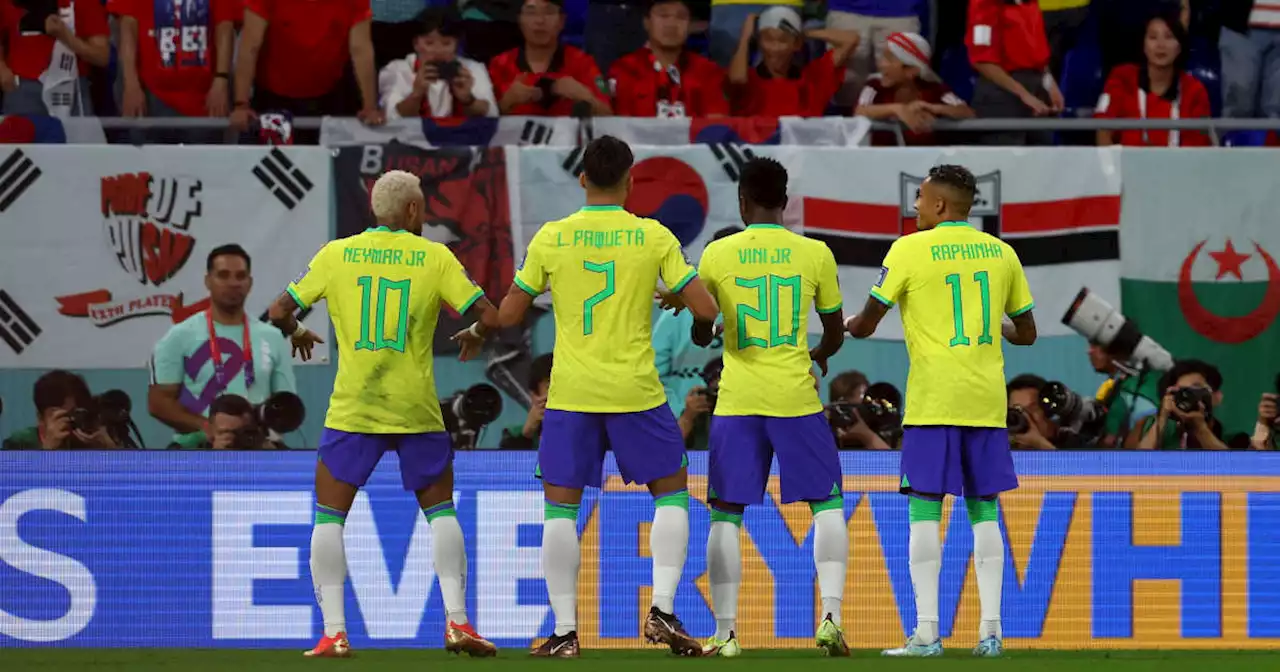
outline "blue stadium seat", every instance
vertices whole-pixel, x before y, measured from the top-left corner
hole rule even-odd
[[[1222,137],[1222,144],[1226,146],[1237,147],[1261,147],[1266,146],[1267,141],[1268,131],[1262,130],[1241,130],[1224,133]]]
[[[1212,117],[1218,117],[1221,115],[1222,105],[1222,95],[1220,78],[1217,71],[1206,68],[1193,68],[1189,72],[1200,81],[1205,87],[1209,95]]]
[[[957,46],[949,49],[939,57],[939,68],[938,75],[958,96],[967,101],[971,100],[976,79],[976,75],[968,59],[967,50],[964,46]]]
[[[565,26],[562,33],[562,38],[565,42],[581,48],[583,46],[586,29],[586,19],[588,0],[565,0],[563,10],[566,16],[565,21]]]
[[[1060,86],[1068,116],[1073,116],[1075,110],[1094,107],[1104,86],[1101,51],[1095,43],[1087,42],[1079,45],[1066,54],[1063,61],[1062,79]]]

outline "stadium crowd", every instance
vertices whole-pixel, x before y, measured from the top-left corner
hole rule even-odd
[[[1118,118],[1280,117],[1280,4],[1271,0],[862,0],[745,2],[741,0],[616,2],[609,0],[332,0],[187,0],[161,12],[161,5],[131,0],[0,0],[0,35],[5,36],[0,81],[5,116],[226,117],[238,131],[253,129],[260,114],[356,116],[369,125],[406,117],[455,118],[505,115],[678,117],[859,115],[903,123],[908,145],[976,140],[985,144],[1104,144],[1186,146],[1210,144],[1203,132],[1127,131],[1077,139],[1042,133],[987,133],[970,139],[941,137],[929,131],[935,118],[1018,118],[1089,115]],[[193,136],[152,134],[131,142],[191,142]],[[22,122],[0,124],[5,140],[24,140]],[[1264,144],[1267,134],[1237,133],[1236,143]],[[875,144],[897,143],[892,134],[876,134]]]

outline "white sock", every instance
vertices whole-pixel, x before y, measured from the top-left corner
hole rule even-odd
[[[650,535],[650,551],[653,563],[652,578],[653,585],[652,604],[665,614],[673,614],[675,593],[680,580],[686,559],[689,535],[689,520],[687,507],[660,504],[656,508]]]
[[[550,603],[555,617],[555,635],[562,636],[576,630],[576,602],[580,552],[575,520],[564,518],[552,518],[545,520],[543,528],[542,551],[543,571],[546,581]]]
[[[939,577],[941,560],[940,523],[936,521],[912,522],[910,526],[909,555],[910,572],[914,589],[917,615],[916,642],[923,644],[930,644],[938,639],[938,605]]]
[[[347,572],[343,534],[345,525],[333,523],[314,524],[311,540],[311,550],[310,567],[316,597],[322,613],[325,636],[333,636],[345,631],[345,617],[344,588]]]
[[[740,586],[742,579],[742,565],[739,535],[740,529],[739,525],[728,521],[712,521],[707,544],[707,557],[710,589],[716,624],[715,638],[726,640],[736,628],[736,616]]]
[[[836,626],[841,624],[841,609],[849,548],[848,532],[842,508],[821,511],[813,515],[814,535],[814,557],[821,596],[823,617],[829,613]]]
[[[998,522],[986,521],[972,525],[974,540],[974,562],[980,599],[981,621],[979,640],[991,637],[1002,639],[1001,619],[1001,603],[1004,566],[1004,542]]]
[[[468,623],[465,607],[465,588],[467,561],[463,532],[455,515],[440,515],[431,520],[433,565],[439,582],[448,621],[461,625]]]

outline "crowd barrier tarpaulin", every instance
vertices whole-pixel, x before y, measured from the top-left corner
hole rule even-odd
[[[1125,193],[1122,234],[1122,304],[1125,314],[1178,358],[1199,358],[1215,363],[1223,373],[1224,406],[1214,412],[1230,432],[1254,432],[1259,392],[1280,392],[1280,261],[1280,230],[1271,200],[1275,190],[1276,157],[1264,151],[1179,152],[1175,160],[1158,150],[1125,150]]]
[[[584,119],[557,117],[517,117],[449,119],[398,119],[378,127],[368,127],[356,119],[325,117],[321,124],[321,144],[332,147],[386,143],[394,141],[421,147],[482,146],[574,146],[604,135],[611,135],[636,145],[742,144],[852,147],[867,144],[871,125],[867,118],[831,117],[827,118],[765,117],[686,119],[607,117]]]
[[[306,648],[322,631],[308,570],[314,454],[272,452],[5,452],[0,457],[0,646]],[[1016,454],[1022,487],[1001,500],[1008,539],[1002,617],[1009,648],[1196,649],[1260,649],[1280,647],[1280,492],[1280,454],[1076,452]],[[459,453],[454,501],[468,546],[467,609],[474,625],[502,646],[521,651],[551,631],[552,620],[539,564],[543,497],[531,453]],[[350,572],[346,614],[354,648],[440,647],[445,614],[432,570],[430,528],[409,494],[402,491],[395,456],[388,456],[351,509],[345,533]],[[843,616],[853,648],[896,646],[915,621],[907,555],[909,525],[906,499],[897,493],[897,454],[843,453],[845,508],[851,540]],[[610,460],[604,490],[588,494],[579,523],[583,541],[578,625],[585,648],[637,648],[652,577],[645,531],[654,513],[651,497],[641,486],[624,487]],[[811,647],[819,610],[812,559],[811,515],[803,503],[779,506],[776,477],[763,503],[747,508],[743,526],[744,575],[737,632],[746,648]],[[979,627],[978,597],[971,562],[973,541],[964,507],[948,502],[944,514],[940,601],[941,633],[949,646],[972,647]],[[691,634],[703,638],[715,629],[706,582],[706,453],[690,455],[691,538],[675,608]]]
[[[322,119],[320,145],[332,147],[389,143],[393,141],[424,148],[477,146],[490,147],[533,145],[572,146],[579,143],[580,122],[576,118],[504,116],[449,119],[418,118],[392,120],[381,126],[370,127],[353,118],[326,117]]]
[[[752,156],[765,155],[779,159],[789,170],[788,228],[828,243],[836,257],[847,312],[859,311],[878,275],[883,258],[894,239],[915,231],[915,191],[933,165],[956,162],[971,169],[978,178],[979,196],[970,217],[974,226],[1006,240],[1020,256],[1035,296],[1041,334],[1051,335],[1072,333],[1059,320],[1081,287],[1087,285],[1107,296],[1119,296],[1121,183],[1120,150],[1068,149],[1026,150],[963,148],[871,149],[778,147],[713,144],[673,147],[637,146],[634,185],[627,208],[636,214],[656,218],[673,231],[695,261],[717,230],[741,225],[736,185],[742,168]],[[565,217],[584,203],[584,193],[576,178],[581,162],[581,149],[523,148],[519,154],[518,198],[519,222],[514,238],[519,251],[544,222]],[[894,313],[876,334],[877,338],[902,339],[901,323]]]
[[[330,151],[320,148],[161,147],[24,145],[0,149],[0,246],[5,260],[0,266],[0,368],[113,368],[146,366],[153,345],[171,326],[207,308],[209,295],[204,285],[206,255],[215,247],[233,242],[242,245],[253,259],[254,288],[246,305],[255,317],[262,313],[329,238]],[[307,322],[318,333],[328,333],[327,315],[318,310]],[[328,345],[320,345],[315,362],[328,362]]]

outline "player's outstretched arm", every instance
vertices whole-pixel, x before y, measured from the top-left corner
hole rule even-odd
[[[823,327],[823,335],[818,345],[810,351],[811,358],[819,367],[824,377],[828,374],[827,360],[839,351],[844,341],[845,329],[842,309],[827,313],[818,313]]]
[[[1032,311],[1027,311],[1002,322],[1002,335],[1011,345],[1028,346],[1034,344],[1037,339],[1037,330]]]
[[[478,355],[482,351],[486,337],[491,333],[499,328],[498,311],[485,296],[480,296],[466,311],[463,315],[464,319],[472,321],[470,326],[454,334],[450,339],[459,344],[460,350],[459,357],[460,361],[467,361]]]
[[[696,320],[691,328],[691,339],[694,344],[700,347],[708,347],[714,340],[716,335],[723,332],[723,325],[717,326],[716,322],[708,321]]]
[[[890,307],[873,296],[869,296],[862,311],[844,321],[844,326],[853,338],[865,339],[874,333],[880,322],[887,313]]]
[[[679,291],[679,297],[690,311],[697,322],[703,322],[714,323],[719,314],[719,308],[715,299],[698,277],[694,277]]]
[[[503,299],[498,309],[498,328],[509,328],[523,323],[526,314],[533,303],[535,297],[517,285],[513,283],[507,294]]]
[[[324,342],[320,336],[298,321],[294,315],[295,310],[299,309],[298,301],[289,292],[283,292],[271,305],[268,310],[268,317],[273,324],[290,337],[293,355],[301,354],[302,361],[308,361],[311,357],[313,346]]]

